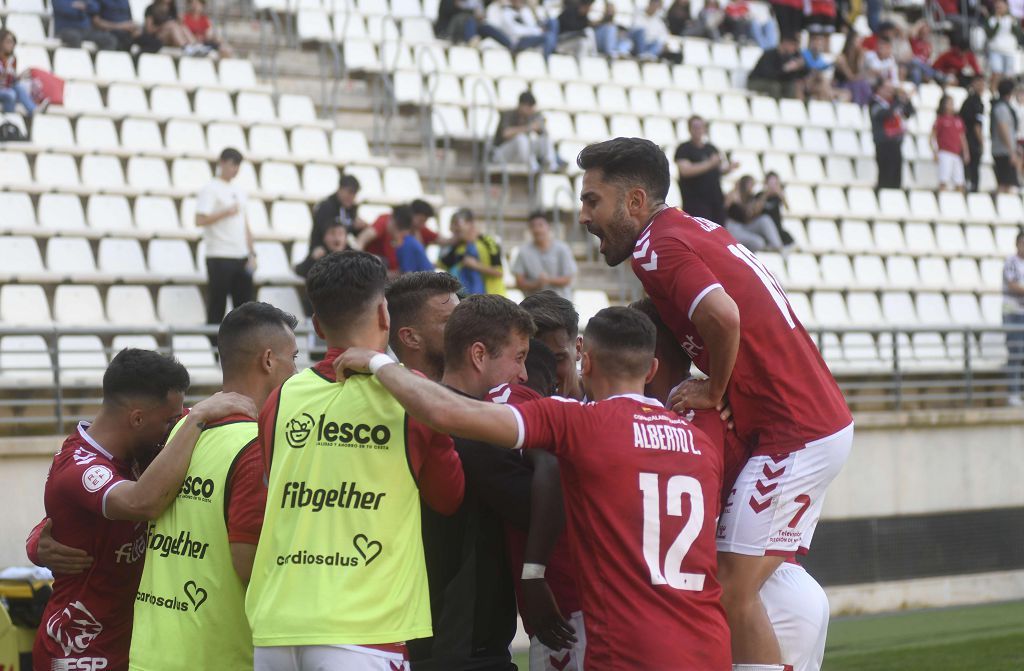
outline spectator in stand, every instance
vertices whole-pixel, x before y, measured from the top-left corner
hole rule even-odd
[[[472,211],[463,207],[452,215],[451,228],[455,241],[441,259],[441,264],[462,283],[468,293],[481,293],[505,295],[506,291],[503,276],[503,269],[501,248],[497,241],[485,233],[481,233]]]
[[[804,98],[804,80],[808,73],[808,68],[800,51],[797,39],[783,35],[777,48],[765,51],[761,56],[749,74],[747,86],[750,90],[777,98]]]
[[[840,89],[835,89],[831,84],[833,64],[827,51],[829,39],[827,33],[808,33],[808,47],[801,52],[809,72],[804,81],[805,99],[812,100],[832,101],[837,100],[849,101],[850,95],[847,91]]]
[[[421,271],[434,271],[434,266],[427,257],[424,245],[416,235],[413,222],[413,211],[408,205],[394,208],[391,219],[395,241],[395,253],[399,274]]]
[[[649,0],[645,9],[637,9],[630,32],[630,38],[633,44],[633,55],[642,60],[657,60],[661,54],[669,34],[665,20],[662,14],[663,5],[662,0]]]
[[[107,31],[96,28],[93,23],[93,17],[99,13],[100,7],[97,0],[52,0],[51,7],[53,14],[53,27],[54,35],[61,40],[64,45],[73,48],[80,48],[83,41],[91,41],[101,50],[115,50],[118,46],[118,40],[114,35]]]
[[[441,0],[438,6],[438,16],[435,26],[435,34],[442,39],[448,39],[455,43],[474,43],[481,39],[490,37],[506,48],[511,48],[511,42],[508,36],[494,26],[484,21],[485,9],[483,0]]]
[[[17,60],[14,53],[17,42],[16,37],[13,32],[5,29],[0,29],[0,112],[11,113],[15,111],[16,105],[20,102],[24,108],[27,116],[31,117],[36,110],[36,105],[32,98],[30,84],[26,81],[18,81]]]
[[[882,37],[878,40],[874,51],[868,51],[865,55],[865,68],[869,76],[874,82],[886,81],[898,86],[900,82],[899,73],[899,67],[893,54],[893,41],[887,37]]]
[[[763,201],[763,213],[771,218],[776,227],[782,240],[784,251],[789,249],[794,245],[795,241],[791,234],[784,228],[782,220],[782,210],[789,207],[785,197],[784,189],[778,174],[773,171],[766,174],[763,191],[756,196]]]
[[[995,0],[994,5],[993,15],[988,18],[985,24],[985,32],[987,37],[988,63],[991,78],[990,83],[991,90],[995,91],[1000,80],[1005,77],[1009,78],[1017,75],[1016,59],[1018,51],[1024,39],[1019,21],[1008,12],[1008,6],[1006,0]]]
[[[222,58],[232,58],[233,52],[226,42],[219,37],[207,13],[205,0],[190,0],[188,4],[188,11],[184,14],[182,21],[184,25],[198,41],[213,50],[217,51]]]
[[[999,193],[1014,193],[1019,186],[1018,171],[1021,167],[1021,153],[1016,140],[1018,127],[1020,122],[1010,104],[1016,85],[1013,79],[1002,79],[998,85],[998,98],[992,103],[990,127],[991,135],[991,149]]]
[[[926,20],[920,20],[914,26],[911,32],[909,42],[912,53],[907,70],[909,79],[917,86],[926,81],[934,81],[942,86],[949,83],[953,78],[935,70],[931,63],[933,50],[931,29]]]
[[[559,170],[565,167],[565,161],[558,157],[553,141],[547,133],[543,116],[536,108],[536,100],[530,91],[525,91],[519,96],[517,109],[502,112],[495,135],[493,157],[496,162],[528,164],[530,172],[538,172],[543,168],[550,170]]]
[[[528,224],[532,240],[520,246],[512,271],[516,279],[516,287],[528,295],[549,289],[572,301],[572,286],[578,271],[576,263],[570,248],[565,242],[555,239],[547,218],[542,212],[535,212],[530,215]]]
[[[558,15],[559,33],[559,40],[580,40],[580,55],[597,52],[609,55],[623,55],[629,51],[629,42],[618,39],[618,26],[614,23],[615,5],[607,2],[604,12],[599,20],[593,21],[588,17],[595,0],[569,0],[564,5],[563,11]]]
[[[985,77],[979,74],[970,81],[969,94],[962,105],[959,114],[964,124],[969,156],[966,166],[966,185],[968,191],[974,192],[978,191],[979,175],[979,169],[983,151],[984,137],[983,127],[985,110],[982,98],[986,85]]]
[[[849,92],[851,101],[863,107],[870,102],[872,95],[872,87],[867,78],[867,71],[865,65],[865,53],[858,42],[858,37],[852,29],[847,35],[842,52],[836,57],[833,84],[838,88]]]
[[[715,41],[720,39],[721,26],[725,18],[724,10],[721,8],[719,0],[706,0],[704,5],[698,14],[697,20],[698,30],[694,35]]]
[[[837,9],[835,0],[810,0],[809,7],[809,13],[805,18],[804,24],[809,34],[819,34],[828,35],[836,31],[837,19]]]
[[[870,109],[873,137],[875,146],[878,179],[877,188],[901,188],[903,160],[902,155],[902,143],[906,132],[904,120],[914,115],[914,108],[905,94],[888,79],[883,79],[876,85],[875,92]]]
[[[808,46],[801,53],[807,67],[812,73],[817,72],[826,72],[832,69],[833,65],[829,57],[828,50],[828,36],[824,33],[810,33],[808,36]]]
[[[336,222],[344,226],[348,234],[357,235],[369,225],[359,217],[358,212],[359,205],[356,201],[360,188],[360,184],[357,178],[351,175],[342,175],[336,192],[328,196],[315,207],[313,217],[314,221],[310,236],[309,247],[311,252],[322,245],[324,234],[328,226]]]
[[[674,156],[678,169],[680,190],[683,209],[692,216],[706,219],[721,225],[725,225],[725,216],[724,195],[721,189],[721,177],[736,169],[738,164],[727,160],[715,146],[706,142],[706,122],[700,116],[694,115],[687,121],[691,140],[679,145]]]
[[[542,22],[538,19],[535,8],[523,0],[506,0],[492,3],[487,11],[488,22],[509,37],[511,48],[514,53],[538,46],[542,47],[546,59],[556,50],[558,40],[558,26],[556,18]]]
[[[691,6],[689,0],[674,0],[666,12],[666,23],[668,30],[672,35],[679,36],[689,36],[693,35],[695,30],[700,30],[693,18],[691,11]]]
[[[949,49],[938,57],[933,64],[933,68],[937,71],[956,78],[960,86],[968,88],[972,79],[984,72],[973,53],[966,45],[968,43],[958,38],[951,38]]]
[[[256,258],[251,231],[246,216],[246,193],[232,182],[237,176],[242,159],[241,152],[228,147],[220,153],[217,177],[199,192],[196,203],[196,225],[202,230],[208,276],[207,301],[207,324],[219,324],[224,316],[229,293],[235,307],[254,299],[253,275],[256,265]]]
[[[365,228],[359,233],[355,247],[380,257],[392,275],[398,274],[399,264],[396,252],[395,242],[397,232],[393,218],[398,208],[394,208],[391,214],[383,214],[376,219],[372,225]],[[426,227],[426,222],[434,216],[434,209],[428,202],[416,198],[407,206],[411,213],[413,234],[423,246],[438,243],[438,234]]]
[[[1003,272],[1003,324],[1009,327],[1024,327],[1024,230],[1021,230],[1015,238],[1016,253],[1006,259]],[[1012,406],[1024,406],[1024,400],[1021,396],[1021,383],[1024,372],[1024,331],[1013,331],[1006,334],[1006,342],[1008,353],[1009,393],[1008,404]]]
[[[107,32],[114,36],[117,41],[117,49],[127,52],[141,33],[141,26],[133,21],[129,0],[98,0],[99,10],[92,18],[93,25],[96,29]]]
[[[899,29],[895,24],[889,21],[883,21],[873,33],[864,38],[861,42],[861,46],[865,52],[874,51],[876,50],[878,39],[885,38],[895,41],[899,36]]]
[[[963,191],[965,184],[964,165],[970,158],[963,121],[955,112],[952,99],[949,95],[943,95],[939,103],[938,113],[931,134],[931,143],[938,166],[939,190],[948,188]]]
[[[348,233],[344,224],[336,219],[328,222],[325,228],[321,231],[320,244],[311,250],[305,259],[295,266],[294,270],[297,275],[304,278],[312,267],[318,260],[331,253],[343,251],[348,248]],[[308,308],[307,314],[311,313]]]
[[[770,4],[778,23],[780,40],[798,40],[804,21],[804,0],[771,0]]]
[[[188,29],[178,20],[176,8],[172,0],[155,0],[145,11],[145,19],[141,44],[144,50],[157,51],[164,46],[182,48],[186,56],[194,56],[207,54],[212,50],[197,40]]]
[[[754,194],[754,178],[748,175],[743,175],[725,199],[727,213],[726,228],[736,240],[754,252],[767,250],[782,251],[784,246],[779,231],[771,217],[764,211],[766,196]]]
[[[730,36],[738,42],[744,44],[754,39],[753,23],[749,3],[745,0],[731,0],[724,8],[724,16],[721,26],[721,33]]]

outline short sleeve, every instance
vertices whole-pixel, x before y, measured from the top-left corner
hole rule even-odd
[[[571,250],[568,245],[564,244],[560,247],[563,260],[563,265],[564,271],[561,275],[565,276],[576,276],[578,271],[577,265]]]
[[[118,474],[109,462],[97,459],[87,463],[70,465],[61,471],[54,480],[55,492],[55,499],[83,509],[98,516],[106,517],[106,500],[109,492],[127,480]]]
[[[195,214],[207,216],[214,213],[216,202],[216,197],[212,185],[208,185],[200,190],[197,196]]]
[[[581,411],[582,405],[576,400],[557,397],[551,397],[531,401],[510,407],[516,415],[519,426],[519,447],[526,449],[542,449],[553,453],[558,456],[566,456],[571,450],[573,433],[570,428],[574,417]]]
[[[244,448],[233,467],[230,479],[230,493],[227,509],[227,529],[229,542],[257,544],[262,527],[267,497],[267,484],[263,470],[263,461],[258,438]]]
[[[520,247],[519,251],[513,264],[511,272],[515,275],[527,275],[527,270],[524,255],[525,247]]]
[[[703,260],[686,244],[674,237],[667,237],[655,241],[650,239],[650,248],[638,258],[636,254],[644,251],[644,243],[640,243],[634,254],[633,269],[651,297],[659,297],[670,302],[678,312],[685,314],[690,319],[702,299],[715,288],[722,288],[719,280]]]
[[[678,145],[674,155],[674,161],[685,160],[689,160],[688,155],[686,149],[686,143]]]

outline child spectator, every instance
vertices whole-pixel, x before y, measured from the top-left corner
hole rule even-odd
[[[27,82],[18,80],[17,61],[14,52],[17,41],[13,32],[5,29],[0,29],[0,108],[5,113],[10,113],[15,111],[16,104],[20,102],[25,109],[26,115],[30,117],[36,110],[36,105],[32,98],[30,87]]]
[[[154,0],[145,11],[143,34],[139,41],[143,50],[154,52],[165,46],[182,48],[187,56],[203,55],[212,50],[199,42],[191,32],[178,20],[177,11],[172,0]]]
[[[227,58],[232,56],[232,50],[217,34],[206,11],[206,0],[190,0],[187,11],[182,18],[183,25],[190,31],[197,41],[218,52],[221,57]]]
[[[907,69],[908,78],[918,87],[922,82],[934,80],[941,85],[947,84],[947,79],[952,80],[953,78],[936,71],[931,64],[933,52],[930,27],[926,20],[919,20],[911,31],[909,42],[912,54]]]
[[[887,37],[882,37],[877,40],[875,51],[868,51],[865,55],[865,67],[873,81],[889,81],[895,85],[899,84],[899,69],[893,53],[893,41]]]
[[[965,184],[965,162],[969,161],[968,149],[964,124],[962,120],[955,112],[952,99],[949,95],[943,95],[940,100],[938,113],[931,134],[931,143],[938,165],[938,178],[940,191],[948,188],[963,191]]]

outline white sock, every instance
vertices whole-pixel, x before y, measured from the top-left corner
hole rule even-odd
[[[785,666],[780,664],[733,664],[732,667],[733,671],[785,671]]]

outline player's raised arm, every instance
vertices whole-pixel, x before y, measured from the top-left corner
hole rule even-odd
[[[418,376],[398,365],[389,357],[369,349],[349,348],[335,360],[334,366],[338,379],[342,380],[345,371],[373,373],[383,385],[411,415],[438,431],[509,448],[517,447],[520,440],[520,430],[514,412],[507,407],[463,397],[438,384]]]

